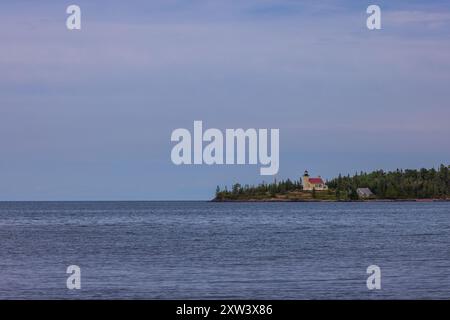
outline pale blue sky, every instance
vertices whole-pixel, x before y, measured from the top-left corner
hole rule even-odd
[[[127,200],[210,199],[217,184],[256,183],[272,178],[259,176],[259,166],[174,166],[170,160],[170,133],[177,128],[192,128],[193,120],[202,120],[206,128],[280,128],[280,170],[277,178],[297,178],[306,167],[314,175],[319,174],[326,178],[362,170],[429,167],[450,161],[450,3],[446,1],[319,1],[248,0],[150,1],[26,1],[1,2],[0,10],[0,200]],[[66,6],[75,3],[82,7],[82,31],[71,31],[65,29]],[[370,31],[365,28],[366,6],[377,3],[382,9],[382,31]]]

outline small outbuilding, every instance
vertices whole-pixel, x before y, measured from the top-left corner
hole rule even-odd
[[[369,198],[374,196],[373,192],[368,188],[357,188],[356,192],[360,198]]]

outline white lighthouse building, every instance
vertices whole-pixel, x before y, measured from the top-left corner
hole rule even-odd
[[[309,174],[307,170],[305,170],[302,180],[303,190],[310,191],[314,189],[318,191],[328,190],[328,187],[320,176],[313,178],[309,177]]]

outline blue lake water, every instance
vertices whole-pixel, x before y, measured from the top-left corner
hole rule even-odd
[[[450,203],[220,203],[196,202],[0,202],[0,299],[7,299],[204,299],[450,299]],[[373,263],[381,268],[381,290],[368,290],[366,286],[366,268]],[[66,285],[66,267],[77,264],[81,269],[81,290],[67,290]]]

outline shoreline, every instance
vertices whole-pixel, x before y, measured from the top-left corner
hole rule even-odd
[[[331,200],[309,199],[250,199],[246,200],[240,199],[232,200],[234,199],[225,199],[221,200],[213,199],[208,202],[242,202],[240,203],[247,202],[251,203],[260,202],[305,202],[309,203],[314,202],[359,202],[357,203],[366,202],[370,203],[377,202],[420,202],[424,203],[437,202],[450,202],[450,199],[378,199],[356,200]]]

